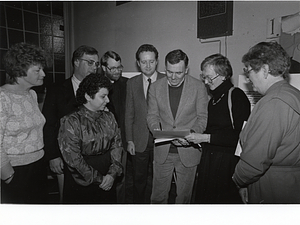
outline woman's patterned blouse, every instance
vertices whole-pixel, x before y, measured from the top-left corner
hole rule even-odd
[[[94,112],[87,109],[86,107],[82,106],[79,110],[62,118],[59,133],[58,140],[61,153],[70,170],[75,181],[79,184],[85,186],[95,183],[101,183],[104,175],[99,172],[85,161],[84,156],[96,156],[110,151],[110,161],[111,163],[107,174],[111,175],[114,179],[122,173],[121,156],[123,150],[120,133],[116,120],[111,112],[103,111]]]

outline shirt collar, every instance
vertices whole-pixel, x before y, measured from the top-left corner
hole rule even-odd
[[[168,81],[168,85],[172,87],[177,87],[181,86],[185,79],[185,76],[183,79],[178,85],[174,86],[170,84],[169,79]]]
[[[78,86],[81,82],[81,81],[77,79],[75,75],[73,73],[72,80],[72,81],[76,83]]]
[[[116,81],[111,79],[105,74],[107,73],[104,73],[105,77],[107,77],[111,83],[112,84]]]
[[[156,81],[157,79],[157,71],[156,71],[149,77],[148,77],[143,74],[144,81],[146,81],[150,78],[152,83]]]

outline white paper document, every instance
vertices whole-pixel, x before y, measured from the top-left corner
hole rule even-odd
[[[190,130],[184,130],[166,131],[162,131],[156,130],[152,132],[155,139],[154,142],[157,143],[165,142],[175,140],[173,139],[183,138],[188,135],[190,134]]]

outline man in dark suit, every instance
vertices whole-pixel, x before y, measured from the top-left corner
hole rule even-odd
[[[207,121],[207,111],[208,95],[204,84],[199,80],[191,76],[187,75],[188,69],[188,57],[182,50],[174,50],[167,54],[165,59],[166,73],[166,77],[155,82],[151,87],[149,91],[148,110],[147,120],[150,131],[159,130],[173,131],[180,130],[189,130],[193,132],[201,133],[205,130]],[[155,145],[154,152],[154,161],[153,165],[154,169],[153,186],[151,198],[151,203],[167,203],[173,175],[175,171],[175,178],[177,196],[174,202],[181,204],[190,203],[197,165],[200,161],[201,153],[197,147],[190,145],[185,139],[181,138],[170,142],[166,142]]]
[[[121,58],[116,52],[112,51],[107,51],[101,58],[100,63],[101,61],[101,73],[107,77],[108,77],[112,84],[112,90],[110,90],[108,96],[110,101],[107,105],[107,108],[113,113],[120,128],[123,147],[124,151],[122,155],[123,175],[117,178],[116,182],[117,198],[117,203],[125,203],[125,178],[126,168],[127,154],[126,149],[127,145],[125,135],[125,113],[126,91],[126,83],[129,78],[122,77],[122,73],[123,67],[121,63]]]
[[[154,145],[153,138],[147,126],[146,115],[147,117],[147,90],[149,85],[159,79],[160,79],[166,76],[156,71],[158,60],[158,51],[153,45],[145,44],[140,46],[136,53],[136,61],[141,71],[141,74],[129,79],[127,83],[127,94],[126,101],[125,120],[126,138],[128,146],[127,147],[127,151],[132,155],[133,171],[133,199],[134,203],[150,203],[150,196],[146,200],[145,193],[148,177],[153,175],[148,173],[150,165],[152,172],[153,150]],[[152,178],[151,183],[147,185],[152,186]]]
[[[73,54],[72,60],[73,68],[74,68],[73,75],[61,84],[55,84],[47,89],[45,100],[42,112],[46,119],[46,123],[44,127],[44,148],[47,161],[48,159],[51,171],[58,175],[60,193],[62,190],[62,185],[64,169],[64,165],[59,148],[57,138],[60,125],[60,119],[64,116],[77,109],[75,97],[79,84],[85,77],[91,73],[95,73],[99,65],[99,60],[98,51],[92,47],[83,45],[76,49]]]

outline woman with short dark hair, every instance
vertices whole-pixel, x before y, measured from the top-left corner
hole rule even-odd
[[[106,105],[109,101],[108,94],[111,87],[111,83],[107,77],[96,74],[90,74],[80,83],[79,88],[76,93],[76,98],[77,102],[80,106],[78,111],[72,113],[62,118],[58,138],[59,146],[63,157],[67,165],[63,195],[63,202],[66,203],[86,204],[91,203],[116,203],[116,196],[114,183],[115,177],[122,174],[121,156],[123,147],[121,141],[120,131],[113,114],[106,109]]]

